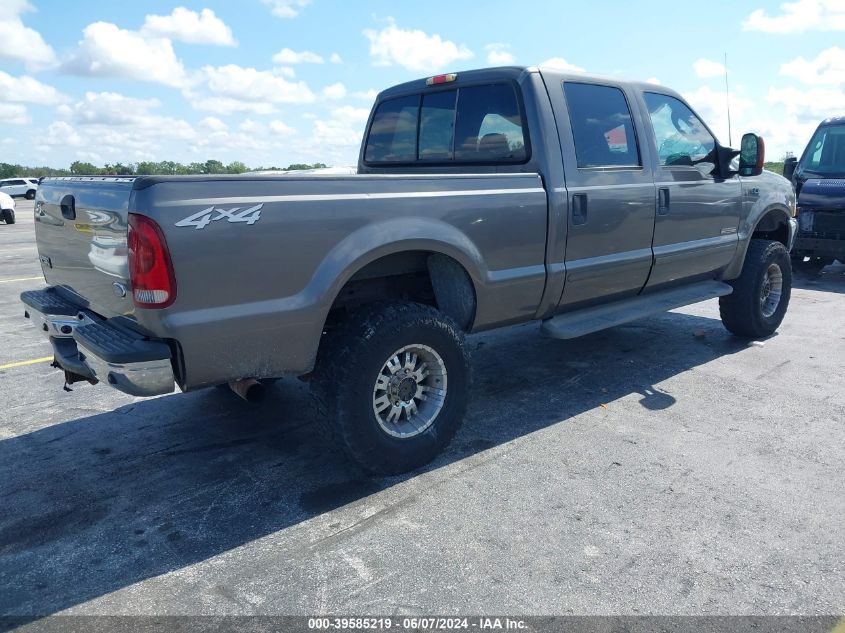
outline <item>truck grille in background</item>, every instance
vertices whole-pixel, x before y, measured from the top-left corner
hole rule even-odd
[[[799,215],[799,220],[800,234],[803,236],[824,239],[845,239],[845,212],[832,212],[817,211],[813,212],[804,212]]]

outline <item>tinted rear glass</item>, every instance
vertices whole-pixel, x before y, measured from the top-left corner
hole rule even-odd
[[[527,160],[524,121],[515,89],[511,84],[489,84],[398,98],[385,101],[379,105],[373,120],[365,151],[365,161],[372,163],[382,162],[487,163],[519,163]],[[419,142],[416,146],[408,147],[409,142]],[[398,121],[403,117],[400,134]]]
[[[370,130],[364,159],[369,162],[406,162],[416,160],[416,134],[420,99],[418,94],[385,101],[379,105]]]
[[[596,167],[641,166],[640,158],[631,116],[624,94],[620,89],[614,87],[583,83],[565,82],[564,89],[575,145],[578,168]]]

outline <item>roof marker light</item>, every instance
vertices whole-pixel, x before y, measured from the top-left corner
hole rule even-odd
[[[452,82],[457,79],[457,73],[449,73],[451,74],[446,74],[430,77],[426,79],[426,85],[429,86],[442,84]]]

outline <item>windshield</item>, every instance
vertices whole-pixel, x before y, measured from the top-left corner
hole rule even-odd
[[[817,175],[829,177],[840,177],[845,174],[845,124],[820,127],[816,131],[805,151],[798,166],[797,171],[810,175]]]

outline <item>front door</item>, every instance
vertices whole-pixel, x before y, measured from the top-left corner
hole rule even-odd
[[[654,152],[653,167],[658,199],[653,244],[655,263],[647,284],[648,290],[696,279],[713,278],[731,262],[738,244],[738,231],[741,209],[741,183],[737,177],[722,179],[714,177],[716,140],[708,129],[684,102],[671,95],[645,91],[643,99],[648,115],[646,123],[650,126]]]

